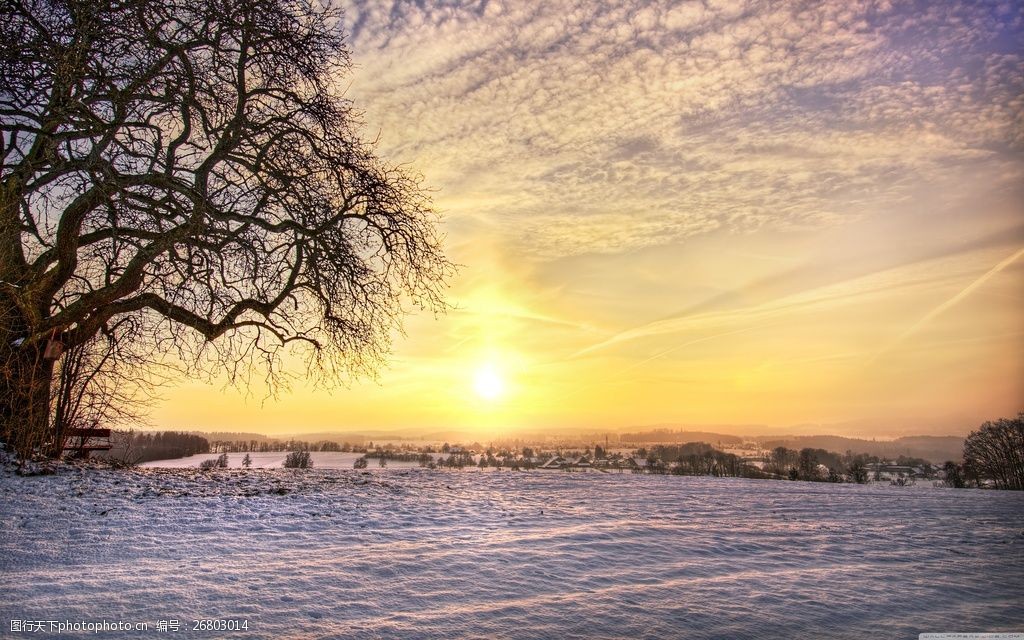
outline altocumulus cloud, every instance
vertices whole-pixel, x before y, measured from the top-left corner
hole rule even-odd
[[[382,142],[388,155],[415,164],[441,192],[438,201],[453,216],[487,220],[517,250],[535,259],[589,252],[613,252],[678,241],[713,230],[735,233],[826,227],[860,215],[898,211],[923,190],[942,188],[969,175],[985,176],[985,192],[1010,194],[1024,178],[1024,74],[1022,10],[1020,3],[766,2],[600,2],[561,0],[536,3],[490,2],[351,2],[346,5],[348,27],[359,68],[351,91],[366,108],[368,122],[385,132]]]

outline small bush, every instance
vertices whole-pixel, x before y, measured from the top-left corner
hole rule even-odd
[[[360,457],[355,461],[354,465],[354,469],[363,469],[367,468],[368,462],[366,457]]]
[[[214,469],[218,467],[218,459],[209,459],[201,462],[198,469],[205,470],[210,470]]]
[[[294,451],[287,455],[283,465],[286,468],[311,468],[313,465],[309,451]]]

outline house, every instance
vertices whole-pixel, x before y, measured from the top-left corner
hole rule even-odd
[[[904,465],[899,465],[892,463],[881,462],[879,463],[869,463],[865,466],[870,478],[890,480],[910,478],[915,476],[915,468]]]
[[[566,459],[561,456],[557,454],[554,456],[538,468],[545,469],[559,469],[564,467],[569,463]]]

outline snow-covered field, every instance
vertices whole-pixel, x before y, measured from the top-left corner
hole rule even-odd
[[[66,633],[58,637],[303,638],[385,637],[646,638],[916,638],[919,632],[1024,631],[1024,493],[970,490],[909,490],[905,488],[622,474],[488,473],[397,469],[369,475],[349,470],[224,470],[206,473],[185,468],[127,471],[63,470],[58,476],[26,477],[0,474],[0,562],[2,637],[43,637],[57,634],[11,632],[11,621],[147,622],[148,632]],[[195,619],[247,621],[245,632],[192,631]],[[179,620],[178,633],[156,631],[159,620]]]
[[[345,452],[313,452],[309,453],[315,469],[353,469],[354,462],[359,458],[363,457],[363,453]],[[218,453],[208,453],[179,458],[141,463],[142,468],[173,468],[198,467],[204,461],[218,458]],[[248,454],[253,468],[282,468],[288,452],[284,451],[275,452],[252,452]],[[230,468],[242,468],[242,461],[247,453],[228,453],[228,463]],[[418,462],[408,462],[388,460],[388,467],[419,468]],[[378,467],[378,459],[374,458],[368,461],[374,467]]]

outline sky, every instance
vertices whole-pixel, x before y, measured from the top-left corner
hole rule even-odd
[[[422,173],[442,214],[448,255],[461,266],[448,294],[452,309],[442,316],[410,315],[389,363],[374,380],[355,380],[337,389],[316,389],[300,380],[276,397],[193,380],[165,390],[152,418],[160,427],[283,433],[339,430],[466,431],[483,438],[516,433],[620,430],[649,425],[709,425],[753,433],[821,432],[866,437],[966,433],[983,422],[1024,410],[1024,8],[1019,2],[601,2],[582,0],[387,3],[349,0],[344,5],[354,66],[348,89],[383,157]]]

